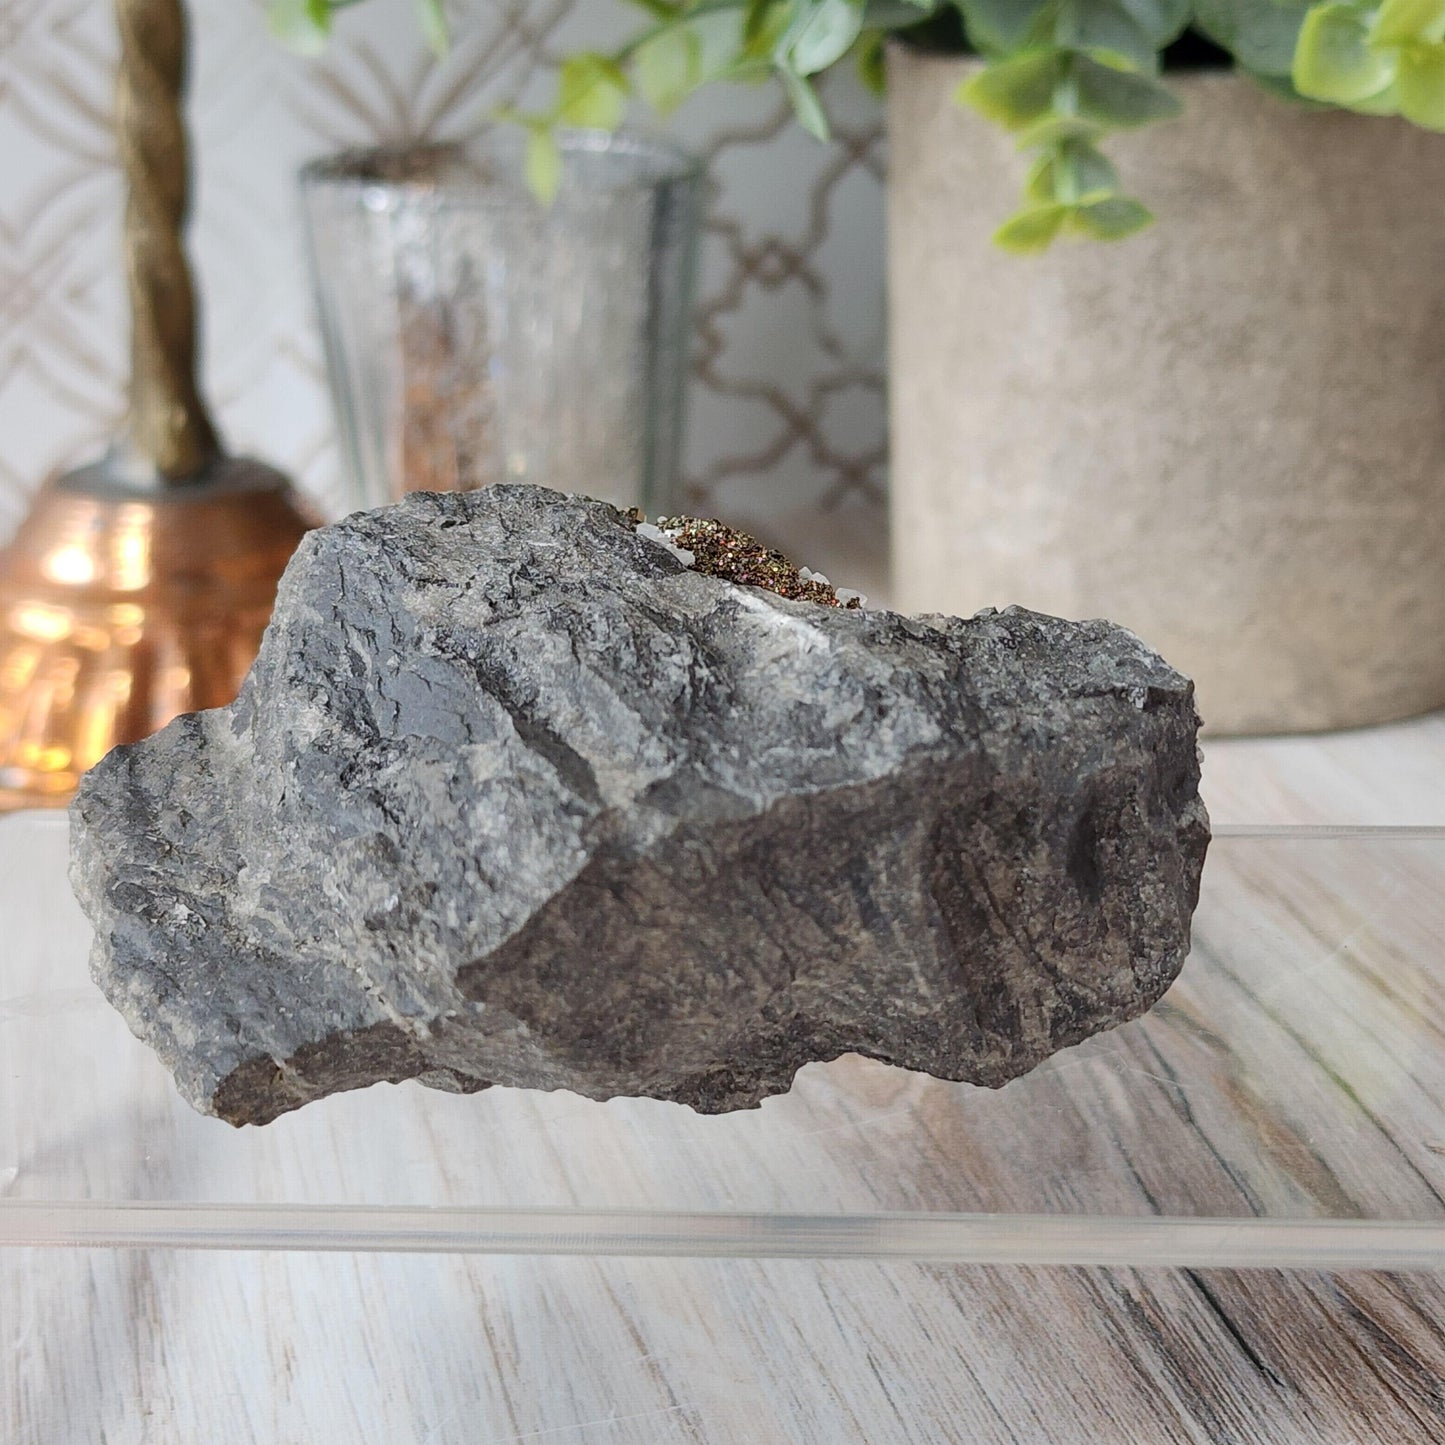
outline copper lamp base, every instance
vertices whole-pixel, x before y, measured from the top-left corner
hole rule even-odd
[[[113,460],[63,475],[44,486],[11,544],[0,555],[0,811],[66,805],[82,773],[116,744],[139,740],[183,712],[225,705],[234,697],[259,647],[281,573],[304,532],[316,524],[282,475],[254,461],[223,458],[211,463],[202,477],[183,486],[136,485]]]

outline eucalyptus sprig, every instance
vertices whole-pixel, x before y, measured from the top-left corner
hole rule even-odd
[[[1117,173],[1099,146],[1110,134],[1177,115],[1180,104],[1157,78],[1161,50],[1183,32],[1189,18],[1187,0],[1129,0],[1128,8],[1114,0],[966,0],[964,15],[967,31],[987,63],[960,87],[959,98],[1018,136],[1020,148],[1034,156],[1025,181],[1025,202],[996,232],[997,243],[1018,253],[1045,250],[1062,232],[1098,239],[1120,239],[1145,227],[1153,218],[1145,206],[1122,191]]]
[[[1191,26],[1231,53],[1240,67],[1277,94],[1378,115],[1398,114],[1426,129],[1445,130],[1445,0],[635,0],[648,22],[615,51],[574,54],[561,67],[554,103],[542,112],[510,115],[529,129],[527,161],[530,184],[544,198],[555,191],[562,166],[553,134],[559,125],[615,129],[635,93],[665,116],[699,87],[718,80],[780,80],[799,120],[813,135],[826,139],[830,127],[814,78],[849,59],[872,88],[883,86],[883,42],[954,12],[981,66],[961,85],[958,98],[1013,134],[1028,158],[1022,205],[996,230],[995,241],[1015,253],[1041,252],[1062,235],[1109,240],[1130,236],[1154,219],[1143,203],[1126,191],[1104,149],[1113,134],[1176,116],[1180,104],[1160,76],[1162,51]],[[305,45],[324,42],[332,11],[355,0],[271,0],[273,19],[282,33]],[[446,43],[441,0],[415,0],[434,45]]]
[[[1117,174],[1098,146],[1109,133],[1177,114],[1178,102],[1155,78],[1160,50],[1181,32],[1188,19],[1187,0],[961,0],[967,34],[987,63],[959,90],[961,99],[1018,136],[1020,147],[1032,154],[1022,207],[995,233],[999,244],[1018,253],[1045,249],[1061,232],[1111,240],[1133,233],[1153,219],[1142,204],[1122,191]],[[610,55],[580,54],[564,63],[553,108],[518,118],[531,129],[532,184],[545,195],[555,183],[556,163],[548,156],[548,136],[556,125],[616,126],[634,89],[664,115],[698,87],[716,79],[780,78],[800,122],[818,138],[827,138],[830,124],[812,79],[851,54],[870,86],[880,86],[882,41],[892,32],[910,29],[933,16],[941,0],[637,0],[652,19],[647,29]]]
[[[1399,114],[1423,128],[1445,131],[1445,0],[1384,0],[1383,4],[1334,3],[1313,6],[1301,24],[1294,64],[1294,81],[1301,93],[1315,99],[1375,114]]]

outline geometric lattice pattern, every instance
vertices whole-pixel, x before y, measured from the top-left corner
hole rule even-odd
[[[311,63],[284,52],[267,32],[260,0],[191,0],[192,64],[189,104],[196,192],[190,245],[200,278],[206,388],[229,444],[283,466],[325,505],[338,501],[339,467],[303,265],[295,202],[295,171],[304,160],[344,146],[465,135],[485,125],[497,105],[540,100],[557,56],[581,45],[609,43],[639,13],[592,0],[458,0],[450,8],[456,42],[443,60],[430,55],[416,33],[410,0],[373,0],[341,15],[332,49]],[[798,128],[773,87],[730,87],[696,96],[669,125],[668,134],[708,160],[713,189],[702,253],[685,471],[690,504],[745,517],[880,498],[884,481],[883,146],[879,105],[843,78],[826,92],[837,138],[821,147]],[[51,469],[91,457],[123,415],[126,338],[118,252],[121,195],[110,128],[115,39],[110,6],[97,0],[0,0],[0,528],[8,532],[28,494]]]

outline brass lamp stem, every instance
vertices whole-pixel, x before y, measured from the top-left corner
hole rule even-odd
[[[133,325],[129,436],[101,459],[52,478],[40,489],[13,540],[0,551],[0,809],[65,806],[81,774],[115,745],[135,741],[179,715],[232,701],[259,647],[286,562],[313,521],[284,477],[259,462],[222,454],[195,377],[195,296],[181,237],[187,211],[187,145],[181,110],[186,41],[182,0],[114,0],[121,44],[115,123],[127,191],[124,252]]]
[[[131,442],[165,480],[178,483],[198,474],[220,451],[215,430],[198,390],[195,371],[195,303],[191,274],[181,240],[189,203],[187,142],[181,107],[186,61],[186,24],[181,0],[114,0],[121,47],[116,103],[118,149],[128,189],[124,226],[124,252],[132,317]]]

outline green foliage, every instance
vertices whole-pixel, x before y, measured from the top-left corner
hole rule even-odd
[[[314,55],[324,49],[329,38],[332,18],[332,7],[328,0],[268,0],[268,17],[272,32],[285,43],[303,55]]]
[[[696,31],[690,27],[678,26],[663,30],[637,48],[633,70],[639,91],[650,106],[661,115],[670,114],[696,87],[701,77],[703,64],[702,43]]]
[[[561,178],[563,163],[561,152],[552,127],[544,125],[532,125],[529,129],[524,160],[524,169],[527,182],[534,194],[549,206],[556,194]]]
[[[300,54],[312,56],[322,53],[330,37],[334,13],[357,2],[357,0],[266,0],[269,23],[276,36]],[[444,11],[445,0],[415,0],[417,15],[423,32],[435,53],[445,54],[449,43],[448,29]]]
[[[1234,56],[1241,67],[1259,78],[1282,84],[1292,91],[1291,74],[1299,32],[1308,7],[1283,3],[1278,0],[1196,0],[1193,24]]]
[[[625,111],[630,82],[616,61],[599,54],[586,52],[572,56],[563,63],[559,73],[555,108],[549,118],[557,124],[572,128],[612,130],[620,124]]]
[[[425,36],[433,51],[439,55],[445,55],[449,47],[449,34],[444,9],[444,0],[417,0],[418,15]]]
[[[960,88],[959,100],[1011,133],[1029,156],[1022,206],[994,233],[999,245],[1022,254],[1044,251],[1062,236],[1114,241],[1132,235],[1153,220],[1143,203],[1128,194],[1103,149],[1112,134],[1175,117],[1181,107],[1159,75],[1161,52],[1191,24],[1225,48],[1242,68],[1275,94],[1382,115],[1398,114],[1425,128],[1445,131],[1445,0],[632,0],[647,18],[636,36],[611,54],[582,53],[562,64],[554,104],[544,112],[514,118],[528,127],[527,172],[534,190],[545,199],[555,192],[562,164],[552,132],[558,126],[611,129],[620,123],[634,91],[659,113],[670,113],[699,87],[717,80],[779,79],[801,123],[815,136],[827,138],[830,124],[814,78],[847,59],[873,91],[884,86],[883,41],[951,9],[983,63]],[[312,54],[326,44],[334,11],[353,0],[268,0],[273,28],[296,49]],[[443,0],[415,0],[429,40],[440,53],[446,46]]]
[[[1386,0],[1381,4],[1329,2],[1312,7],[1302,19],[1293,60],[1292,79],[1301,96],[1377,114],[1400,114],[1423,128],[1445,131],[1445,0]]]
[[[1392,81],[1391,68],[1384,54],[1369,44],[1369,27],[1352,6],[1334,3],[1317,6],[1305,16],[1297,41],[1294,81],[1302,94],[1347,105],[1363,101],[1383,90]]]
[[[780,37],[774,51],[774,57],[781,73],[807,77],[826,69],[846,54],[861,33],[864,11],[863,0],[819,0],[816,4],[797,8],[790,23]]]
[[[830,132],[828,121],[816,91],[808,79],[792,71],[784,70],[780,75],[797,119],[809,133],[819,140],[828,140]]]

